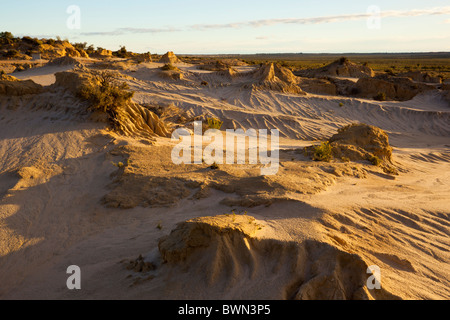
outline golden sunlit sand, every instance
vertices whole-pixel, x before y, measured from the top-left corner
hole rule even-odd
[[[93,59],[80,54],[52,60],[48,64],[1,77],[0,85],[0,299],[450,299],[450,105],[448,84],[434,83],[431,78],[388,77],[360,64],[342,60],[323,68],[296,73],[276,63],[250,65],[238,60],[196,63],[184,62],[171,51],[158,59],[142,56],[128,59],[112,58],[108,52],[98,52]],[[173,130],[183,128],[193,135],[195,120],[208,124],[208,119],[220,119],[222,134],[227,129],[276,129],[280,131],[279,167],[276,175],[261,175],[262,164],[174,164],[170,154],[180,140],[170,138]],[[132,98],[123,97],[122,104],[109,109],[95,99],[103,93],[102,80],[128,84],[123,90],[135,92]],[[68,291],[66,268],[77,264],[82,270],[82,291]],[[371,265],[381,270],[381,289],[367,288]],[[385,99],[374,99],[381,90]]]

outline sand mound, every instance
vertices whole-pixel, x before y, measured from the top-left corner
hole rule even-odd
[[[100,48],[101,49],[96,50],[92,55],[91,53],[91,57],[96,58],[108,58],[112,56],[112,52],[113,51]]]
[[[134,60],[129,60],[113,61],[105,60],[107,61],[98,62],[91,65],[90,64],[90,68],[94,69],[103,70],[111,70],[128,71],[132,71],[136,70],[136,65]]]
[[[83,85],[93,82],[94,73],[84,68],[80,70],[67,71],[63,72],[59,72],[55,74],[56,82],[55,80],[54,86],[59,87],[65,88],[65,89],[70,91],[75,94],[79,92]]]
[[[181,70],[161,70],[159,73],[159,77],[163,78],[161,79],[178,80],[176,81],[185,79],[184,78],[183,73]]]
[[[240,75],[240,73],[236,72],[233,68],[229,67],[229,68],[224,69],[226,70],[218,71],[217,74],[222,77],[223,77],[229,81],[233,81],[232,80]]]
[[[400,77],[407,77],[417,82],[432,83],[440,84],[442,83],[442,79],[441,77],[435,76],[427,72],[415,71],[410,71],[408,72],[399,74]]]
[[[152,137],[158,136],[165,137],[169,137],[170,133],[162,121],[160,121],[159,117],[151,111],[137,104],[130,101],[116,108],[113,121],[115,129],[120,133],[126,136],[136,136],[152,140]],[[74,71],[56,73],[56,79],[55,86],[66,88],[79,97],[83,90],[88,87],[93,88],[100,87],[104,73],[99,73],[82,68]],[[113,73],[112,75],[113,86],[120,76]]]
[[[244,62],[236,59],[224,59],[222,60],[210,61],[205,63],[198,66],[198,69],[202,70],[215,71],[225,71],[233,67],[244,66],[248,65]]]
[[[302,90],[303,90],[308,93],[326,95],[337,95],[337,87],[335,84],[328,80],[324,79],[302,78],[301,78],[300,82]]]
[[[342,58],[328,65],[321,68],[309,70],[299,71],[298,74],[305,77],[319,78],[328,76],[337,77],[362,78],[373,77],[375,74],[373,70],[369,67],[365,65],[360,65],[352,62],[345,58]]]
[[[218,61],[212,61],[198,66],[198,69],[202,70],[213,71],[224,71],[231,67],[220,60],[216,60]]]
[[[279,91],[285,93],[304,94],[304,93],[299,86],[299,80],[290,70],[280,66],[273,63],[263,65],[257,70],[253,74],[253,81],[256,82],[252,84],[252,88],[258,90],[270,90]]]
[[[170,235],[163,238],[159,241],[159,249],[165,262],[175,263],[184,261],[193,254],[196,249],[210,246],[212,241],[220,241],[228,235],[232,236],[251,238],[255,236],[257,231],[262,227],[255,222],[256,218],[237,215],[232,217],[228,216],[207,217],[190,220],[179,224],[177,228],[172,231]]]
[[[363,124],[353,124],[340,129],[338,133],[333,136],[329,139],[333,149],[333,153],[335,157],[340,158],[345,157],[353,161],[360,160],[367,160],[377,156],[381,161],[392,162],[392,149],[389,144],[389,138],[386,132],[379,128]]]
[[[52,66],[81,66],[82,64],[76,59],[72,57],[68,56],[64,56],[64,57],[57,58],[50,60],[47,64],[47,65]]]
[[[0,80],[0,95],[15,96],[20,96],[30,94],[37,94],[43,92],[43,87],[36,83],[31,80],[19,81],[13,77],[7,76],[8,80]]]
[[[150,53],[148,51],[147,53],[137,54],[137,55],[132,57],[132,59],[138,63],[147,63],[152,62],[152,58]]]
[[[377,96],[384,95],[383,98],[387,100],[393,100],[406,101],[410,100],[420,93],[425,91],[434,89],[434,87],[424,84],[420,84],[414,83],[410,78],[400,77],[383,76],[375,78],[365,78],[359,79],[355,86],[353,88],[353,92],[357,97],[376,98]]]
[[[61,41],[54,44],[55,45],[45,44],[41,44],[38,49],[41,54],[42,58],[48,60],[55,58],[63,57],[67,56],[74,57],[82,57],[87,58],[89,57],[84,50],[77,50],[72,44],[67,41]]]
[[[272,231],[265,223],[247,215],[232,215],[196,218],[179,224],[170,234],[159,241],[159,250],[165,264],[163,268],[169,269],[171,274],[175,274],[180,269],[189,275],[178,286],[186,288],[185,295],[191,297],[200,292],[192,292],[191,288],[206,287],[204,294],[219,294],[211,291],[219,289],[222,297],[231,292],[244,299],[246,292],[253,292],[252,299],[266,299],[325,300],[394,298],[384,290],[368,290],[366,286],[368,265],[358,256],[341,251],[330,245],[313,240],[308,240],[301,243],[280,241],[268,237],[258,238]]]
[[[120,108],[119,107],[118,118],[119,127],[118,128],[119,132],[127,136],[141,136],[146,137],[148,136],[153,137],[157,136],[164,137],[169,137],[170,133],[164,124],[155,113],[137,104],[130,103]]]
[[[304,150],[305,154],[310,156],[313,160],[320,161],[329,161],[333,159],[340,159],[347,162],[352,161],[370,161],[373,165],[381,167],[384,172],[391,174],[398,174],[397,170],[392,165],[392,149],[389,144],[389,138],[386,132],[379,128],[363,124],[352,124],[339,129],[337,134],[333,135],[326,143],[319,146],[306,147]]]
[[[281,157],[286,159],[276,176],[261,176],[261,167],[252,165],[239,166],[227,165],[220,165],[218,170],[211,170],[210,165],[205,163],[198,166],[197,170],[192,170],[192,165],[174,165],[171,159],[171,148],[164,146],[141,147],[133,146],[123,146],[114,151],[115,155],[121,157],[124,163],[132,163],[119,169],[113,177],[113,182],[110,186],[110,191],[103,198],[103,203],[108,207],[127,209],[138,207],[156,207],[177,205],[181,200],[190,196],[194,199],[206,199],[217,190],[225,193],[217,201],[226,206],[235,207],[239,206],[252,208],[263,205],[267,206],[290,199],[292,195],[309,194],[317,194],[334,185],[339,177],[349,176],[361,179],[365,178],[367,171],[362,165],[353,163],[339,163],[327,164],[312,162],[303,162],[295,161],[294,150],[291,154],[282,152]]]
[[[237,59],[225,59],[221,60],[221,62],[229,67],[236,66],[234,67],[243,66],[247,66],[249,65],[245,62],[241,60]]]
[[[173,52],[169,51],[164,55],[162,57],[159,61],[160,63],[173,64],[179,63],[182,62]]]

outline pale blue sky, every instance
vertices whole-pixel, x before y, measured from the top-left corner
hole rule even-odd
[[[163,53],[170,50],[180,53],[222,53],[327,52],[337,53],[352,52],[391,52],[450,51],[450,0],[382,0],[360,1],[340,0],[307,1],[299,0],[232,0],[224,1],[184,0],[160,1],[74,0],[68,1],[42,0],[24,0],[18,1],[0,0],[0,31],[9,31],[18,36],[54,37],[58,35],[73,42],[87,42],[116,51],[123,44],[131,51],[142,52]],[[381,28],[367,28],[367,8],[374,5],[381,9]],[[80,29],[69,29],[66,22],[70,16],[66,11],[71,4],[80,7]]]

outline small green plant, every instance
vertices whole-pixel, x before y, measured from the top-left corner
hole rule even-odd
[[[322,145],[314,146],[313,149],[313,160],[316,161],[321,161],[328,162],[332,160],[332,148],[329,142],[327,141],[322,143],[320,144]]]
[[[220,130],[223,124],[223,121],[220,120],[215,118],[207,118],[208,126],[211,129],[215,129]]]
[[[375,97],[374,95],[374,100],[381,101],[386,101],[386,94],[383,92],[379,92]]]
[[[345,105],[342,103],[343,102],[339,103],[339,107],[341,107],[341,108]]]
[[[162,228],[162,222],[160,222],[162,221],[158,222],[157,229],[162,230],[163,226]]]
[[[120,162],[116,163],[112,162],[113,165],[119,168],[121,168],[125,167],[124,163],[122,162]]]
[[[382,162],[381,159],[376,156],[372,155],[373,156],[369,156],[367,160],[371,162],[374,166],[380,166]]]

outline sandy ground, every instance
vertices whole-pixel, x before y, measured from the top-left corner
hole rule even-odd
[[[43,86],[48,86],[54,83],[56,79],[54,75],[55,73],[70,70],[74,67],[71,66],[44,66],[42,67],[34,68],[12,74],[18,79],[23,80],[32,80],[37,83]]]
[[[239,78],[224,87],[199,86],[199,78],[214,83],[222,82],[222,76],[206,71],[196,71],[191,65],[179,64],[185,73],[182,81],[168,80],[158,76],[160,64],[151,63],[123,72],[135,94],[134,100],[141,103],[173,104],[192,116],[205,113],[225,120],[226,125],[237,128],[279,129],[282,137],[280,145],[281,168],[274,177],[260,177],[258,165],[220,166],[219,170],[210,170],[207,165],[174,165],[169,157],[175,143],[169,139],[159,137],[153,146],[112,134],[102,124],[91,121],[71,95],[58,90],[36,97],[0,98],[0,299],[266,299],[321,298],[334,278],[347,290],[359,285],[351,278],[365,274],[365,266],[380,266],[382,291],[371,294],[371,298],[450,299],[450,208],[450,110],[438,94],[427,94],[406,102],[377,102],[361,99],[313,95],[301,96],[268,91],[251,92],[242,88]],[[391,176],[366,163],[316,163],[294,150],[316,140],[330,137],[341,126],[354,122],[362,122],[380,127],[389,134],[399,175]],[[233,237],[226,241],[214,234],[212,243],[217,243],[185,261],[163,264],[157,243],[181,222],[198,217],[231,214],[233,209],[236,214],[254,217],[262,227],[245,251]],[[44,85],[54,83],[54,73],[69,67],[44,67],[21,73],[21,79],[32,79]],[[66,268],[76,264],[82,269],[82,290],[69,291],[66,286]],[[158,268],[145,275],[127,269],[124,261],[136,259],[141,254]],[[322,279],[318,276],[307,282],[302,280],[315,268],[328,276]],[[128,160],[132,163],[124,169],[112,164]]]

